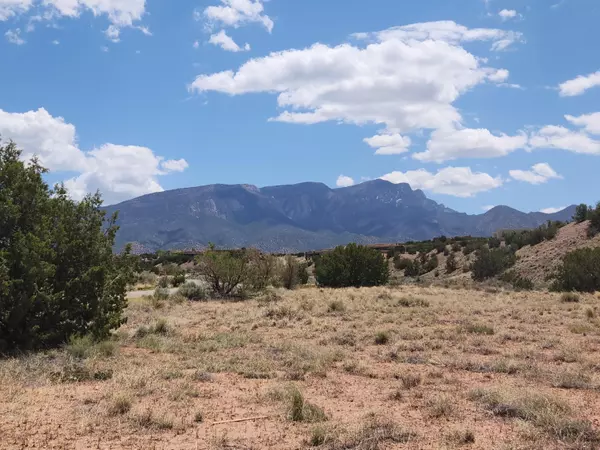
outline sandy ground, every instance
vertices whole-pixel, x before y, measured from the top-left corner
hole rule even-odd
[[[141,298],[130,301],[127,324],[118,331],[114,341],[94,346],[80,344],[56,351],[0,361],[0,449],[301,449],[314,447],[326,449],[587,449],[600,448],[600,297],[584,294],[578,303],[562,303],[560,295],[541,292],[521,293],[433,288],[406,287],[333,290],[310,288],[291,292],[275,291],[259,299],[244,302],[158,303]],[[260,419],[237,422],[217,423],[256,417]]]

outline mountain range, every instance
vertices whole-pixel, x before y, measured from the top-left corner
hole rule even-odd
[[[575,205],[553,214],[524,213],[506,206],[497,206],[481,215],[470,215],[458,212],[427,198],[421,190],[414,190],[407,184],[395,184],[382,180],[374,180],[349,187],[333,189],[321,183],[306,183],[258,188],[252,185],[212,185],[172,190],[144,196],[105,208],[110,213],[119,210],[117,248],[132,242],[136,252],[176,249],[202,248],[210,242],[222,248],[252,247],[271,252],[295,252],[322,249],[350,242],[365,243],[390,243],[430,239],[439,235],[453,236],[462,235],[489,236],[499,229],[533,228],[549,220],[569,221],[574,213]]]

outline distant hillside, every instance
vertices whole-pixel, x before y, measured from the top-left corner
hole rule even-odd
[[[394,184],[380,179],[346,188],[332,189],[321,183],[307,183],[259,188],[249,185],[213,185],[167,191],[148,195],[108,207],[109,213],[118,210],[120,230],[117,237],[117,245],[121,247],[128,242],[134,243],[137,251],[154,251],[160,249],[182,249],[201,248],[212,242],[221,247],[256,247],[268,252],[294,252],[327,248],[350,242],[369,243],[430,239],[441,235],[452,236],[461,235],[488,236],[498,229],[532,228],[550,220],[569,220],[574,212],[574,206],[554,214],[524,213],[501,205],[481,215],[469,215],[452,210],[427,198],[421,190],[414,190],[407,184]]]

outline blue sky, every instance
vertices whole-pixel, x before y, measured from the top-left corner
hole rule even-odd
[[[479,214],[492,205],[506,204],[528,212],[600,200],[600,192],[593,187],[600,165],[600,27],[600,3],[595,0],[368,0],[271,0],[265,3],[257,0],[0,0],[0,50],[4,67],[0,74],[0,135],[16,140],[28,156],[36,153],[51,170],[50,181],[65,181],[75,198],[100,188],[109,204],[164,189],[216,183],[246,183],[261,186],[319,180],[333,187],[381,177],[423,189],[429,197],[460,211]]]

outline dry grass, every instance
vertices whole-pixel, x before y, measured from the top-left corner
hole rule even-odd
[[[600,322],[597,314],[600,296],[580,295],[579,302],[562,302],[559,294],[536,292],[510,293],[495,288],[482,291],[406,286],[399,288],[329,290],[310,288],[289,292],[275,290],[259,299],[242,302],[162,302],[158,308],[152,298],[132,300],[127,313],[129,321],[108,342],[96,344],[84,339],[71,342],[65,349],[0,360],[0,428],[2,449],[41,448],[159,449],[263,448],[292,449],[316,447],[330,450],[408,448],[592,449],[600,447],[597,429],[600,423]],[[213,425],[218,422],[245,418],[254,420]]]

